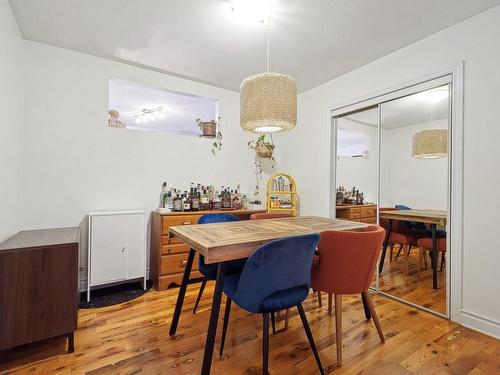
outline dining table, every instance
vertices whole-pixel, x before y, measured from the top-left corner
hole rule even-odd
[[[386,254],[392,230],[393,220],[415,222],[429,224],[431,229],[432,245],[431,253],[432,269],[433,275],[432,277],[433,289],[438,289],[437,274],[437,259],[438,257],[436,244],[437,240],[436,234],[437,226],[446,226],[447,222],[447,212],[442,210],[420,209],[412,209],[408,210],[380,211],[379,217],[388,220],[388,224],[381,257],[379,265],[379,273],[381,273],[383,269]]]
[[[328,218],[311,216],[297,216],[297,217],[270,219],[176,226],[170,227],[169,231],[171,236],[174,236],[191,246],[178,295],[170,327],[169,334],[172,336],[176,334],[190,273],[196,252],[203,256],[206,264],[217,264],[217,273],[213,295],[212,306],[207,332],[206,342],[201,370],[202,375],[210,374],[214,346],[227,263],[234,260],[248,258],[256,249],[265,243],[287,237],[317,233],[330,230],[358,230],[366,228],[368,224]]]

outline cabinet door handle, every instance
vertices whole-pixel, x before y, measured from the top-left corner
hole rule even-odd
[[[182,224],[184,225],[189,225],[193,223],[191,221],[187,221]]]
[[[188,265],[187,264],[187,260],[183,260],[185,261],[181,261],[181,265],[184,266]]]

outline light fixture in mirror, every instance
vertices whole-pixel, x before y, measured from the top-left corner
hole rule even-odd
[[[420,159],[433,159],[442,158],[447,155],[448,145],[448,133],[447,129],[429,129],[419,131],[413,134],[412,139],[412,157]]]

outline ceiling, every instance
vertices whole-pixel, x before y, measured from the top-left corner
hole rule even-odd
[[[127,62],[237,91],[243,77],[265,71],[265,26],[260,22],[245,22],[232,11],[227,0],[136,0],[132,1],[114,0],[9,0],[23,36],[28,39],[103,57]],[[289,74],[296,79],[299,92],[309,89],[359,67],[481,12],[500,4],[499,0],[272,0],[273,9],[271,23],[271,70]]]
[[[449,114],[448,97],[448,87],[446,85],[383,103],[381,105],[381,125],[383,130],[390,130],[424,123],[439,120],[447,119]],[[341,117],[342,118],[360,124],[378,127],[378,107],[367,109]]]
[[[120,115],[120,120],[130,129],[153,131],[168,131],[183,134],[199,134],[200,132],[196,124],[196,119],[199,118],[203,121],[217,120],[217,101],[216,99],[157,89],[149,87],[125,80],[116,79],[109,82],[109,109],[114,109],[119,111]],[[136,124],[135,118],[137,114],[144,110],[151,110],[161,108],[163,114],[162,118],[156,118],[142,123]]]

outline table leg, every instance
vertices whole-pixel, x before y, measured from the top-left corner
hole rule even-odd
[[[379,273],[381,273],[383,269],[386,253],[389,241],[390,236],[392,229],[393,220],[389,218],[388,229],[386,233],[386,236],[384,241],[382,254],[380,259],[379,268]]]
[[[438,256],[437,252],[436,229],[436,224],[431,224],[432,240],[432,262],[433,282],[433,289],[437,289],[437,260]]]
[[[218,319],[223,288],[227,262],[223,262],[218,264],[217,276],[213,295],[213,299],[210,318],[208,328],[204,354],[201,372],[201,375],[209,375],[211,366],[213,352],[216,335]]]
[[[171,336],[175,335],[179,320],[183,304],[188,282],[189,282],[190,274],[195,254],[195,252],[192,248],[189,253],[182,281],[180,286],[176,304],[172,320],[170,327],[169,334]]]

